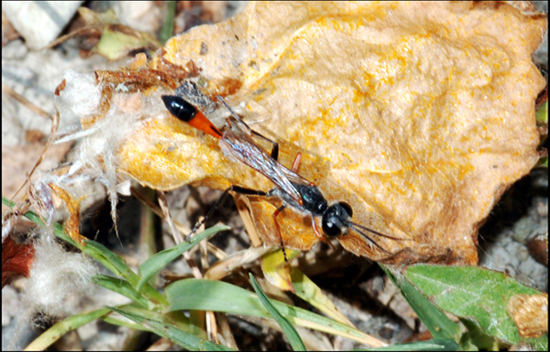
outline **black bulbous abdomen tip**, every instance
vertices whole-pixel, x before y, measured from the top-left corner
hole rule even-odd
[[[186,101],[182,98],[177,96],[166,95],[161,97],[166,107],[170,113],[181,121],[188,122],[194,118],[198,110],[191,104]]]

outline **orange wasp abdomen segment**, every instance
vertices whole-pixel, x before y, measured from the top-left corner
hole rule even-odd
[[[196,115],[188,122],[190,125],[218,139],[222,139],[222,134],[216,126],[199,111],[197,111]]]

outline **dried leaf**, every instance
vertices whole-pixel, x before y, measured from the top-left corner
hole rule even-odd
[[[264,276],[267,281],[268,282],[275,287],[283,291],[295,291],[292,285],[292,280],[291,278],[289,261],[296,257],[301,253],[298,251],[286,251],[286,258],[282,251],[278,250],[264,255],[261,260],[261,265]]]
[[[29,276],[30,268],[34,259],[34,246],[31,244],[19,244],[13,241],[12,237],[7,237],[2,244],[2,288],[14,277],[20,275],[27,277]]]
[[[516,294],[509,299],[507,306],[507,310],[512,317],[522,337],[531,338],[539,337],[548,331],[548,296],[545,294],[534,295],[522,294]]]
[[[76,200],[66,191],[60,187],[52,183],[51,182],[48,186],[52,189],[59,198],[64,202],[67,209],[69,213],[69,216],[65,222],[64,227],[67,234],[75,241],[80,244],[83,244],[86,239],[85,237],[80,235],[80,200]]]
[[[329,201],[345,201],[353,206],[353,221],[383,233],[408,240],[396,241],[377,237],[378,244],[397,255],[390,259],[353,231],[339,239],[344,247],[355,254],[389,262],[416,262],[477,263],[477,230],[505,189],[528,172],[538,160],[534,102],[545,81],[531,61],[531,54],[541,41],[547,22],[544,16],[534,13],[527,14],[505,3],[440,2],[430,3],[395,3],[250,3],[242,13],[218,25],[197,27],[167,43],[165,55],[159,55],[146,65],[151,69],[158,69],[168,61],[179,67],[197,66],[207,95],[230,95],[230,106],[245,102],[240,112],[256,130],[281,144],[281,163],[289,167],[298,151],[303,155],[300,174],[317,184]],[[268,191],[273,185],[257,172],[226,160],[215,141],[166,114],[164,119],[148,119],[118,150],[119,170],[154,189],[167,190],[189,183],[224,189],[232,184]],[[318,241],[311,227],[311,220],[287,208],[280,217],[283,239],[286,247],[307,250]],[[279,244],[272,217],[277,205],[254,198],[251,205],[258,232],[267,244]]]

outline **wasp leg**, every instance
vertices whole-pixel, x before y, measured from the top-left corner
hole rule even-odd
[[[281,247],[283,254],[285,262],[288,263],[288,261],[286,253],[280,228],[280,226],[277,220],[277,216],[286,208],[286,205],[283,205],[277,209],[272,215],[272,217],[275,223],[280,240]]]
[[[279,148],[279,144],[276,142],[251,129],[252,134],[253,134],[258,137],[263,139],[269,143],[273,145],[270,156],[276,161],[278,161]]]
[[[292,169],[291,170],[296,173],[297,173],[300,165],[301,159],[301,152],[298,152],[292,165]]]

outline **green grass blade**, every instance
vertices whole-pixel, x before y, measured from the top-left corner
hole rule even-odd
[[[536,113],[536,119],[539,124],[548,124],[548,102],[546,102],[540,106]]]
[[[414,342],[414,343],[395,344],[390,346],[370,349],[367,351],[455,351],[460,350],[460,346],[453,340],[449,339],[439,340],[434,340]]]
[[[417,265],[407,268],[406,277],[427,296],[438,307],[461,318],[476,322],[484,332],[504,342],[515,345],[522,343],[528,343],[532,348],[547,350],[548,344],[547,334],[537,338],[525,338],[520,335],[517,327],[507,310],[507,305],[511,297],[517,294],[537,295],[543,293],[533,288],[521,284],[506,274],[479,267],[455,267],[431,265]]]
[[[14,208],[16,204],[16,203],[10,200],[9,200],[3,196],[2,197],[2,203],[8,207],[10,208]]]
[[[170,304],[169,310],[198,310],[222,312],[238,315],[271,318],[270,314],[262,305],[257,295],[242,288],[224,282],[209,280],[185,279],[170,284],[165,290],[165,294]],[[351,327],[333,320],[297,307],[292,306],[276,301],[271,301],[281,315],[285,317],[291,324],[350,338],[361,343],[373,346],[380,346],[379,340],[373,340],[371,336]]]
[[[55,236],[76,247],[82,250],[82,246],[77,243],[69,236],[66,233],[61,225],[57,223],[53,225],[53,231]],[[23,216],[24,216],[28,219],[36,224],[42,228],[46,230],[47,226],[42,220],[35,212],[31,211],[27,211]],[[2,196],[2,203],[10,208],[14,208],[16,205],[16,203],[10,200],[9,200]]]
[[[302,272],[298,268],[290,267],[290,272],[292,281],[292,285],[295,290],[296,295],[316,308],[327,316],[341,323],[349,326],[355,328],[353,324],[345,315],[340,312],[334,304],[317,285]]]
[[[100,309],[89,312],[77,314],[67,318],[55,324],[43,333],[30,344],[26,348],[25,350],[38,351],[44,350],[57,341],[61,337],[68,332],[74,330],[99,318],[109,313],[111,309],[105,308]]]
[[[130,269],[122,258],[109,250],[104,246],[92,240],[87,240],[85,246],[83,246],[82,250],[103,264],[107,263],[107,267],[116,275],[121,276],[133,287],[136,287],[141,278]],[[168,303],[164,297],[149,284],[145,281],[144,289],[140,291],[140,294],[150,300],[154,304],[159,304],[165,307]]]
[[[98,285],[120,294],[131,299],[138,304],[144,308],[153,309],[154,305],[147,299],[145,298],[138,292],[126,281],[122,279],[118,278],[110,277],[105,275],[96,275],[93,279],[94,283]]]
[[[110,308],[115,312],[133,321],[160,336],[166,338],[180,346],[188,350],[226,351],[231,350],[225,346],[213,343],[207,340],[186,332],[171,324],[162,321],[154,320],[147,316],[136,311],[129,311],[122,309]]]
[[[293,350],[298,351],[306,351],[306,348],[303,342],[295,328],[291,325],[289,321],[284,318],[275,307],[271,304],[269,299],[261,289],[251,272],[249,275],[254,289],[257,295],[264,308],[268,311],[272,318],[276,320],[280,327],[292,346]]]
[[[101,244],[92,240],[86,240],[83,247],[83,251],[88,254],[102,263],[108,263],[108,267],[115,275],[120,276],[126,279],[131,285],[135,287],[139,279],[138,275],[133,272],[128,266],[124,260],[119,256],[111,251]]]
[[[169,310],[198,310],[224,312],[237,315],[246,315],[258,317],[271,318],[268,312],[262,305],[255,294],[239,287],[224,282],[211,280],[185,279],[174,282],[165,288],[165,295],[170,303]]]
[[[166,1],[166,5],[167,9],[161,29],[159,35],[159,41],[164,45],[174,34],[174,21],[176,9],[176,1]]]
[[[217,225],[206,230],[192,237],[191,242],[183,242],[176,246],[164,250],[154,255],[149,258],[139,266],[139,270],[141,277],[136,287],[137,291],[140,291],[143,286],[157,273],[182,254],[190,249],[204,239],[218,232],[229,230],[231,227],[224,225]]]
[[[442,340],[446,340],[450,339],[458,343],[462,335],[460,326],[448,318],[443,311],[433,304],[404,277],[399,274],[390,272],[388,268],[381,266],[388,276],[400,289],[404,297],[416,313],[421,321],[425,324],[435,339]]]
[[[126,319],[122,320],[122,319],[113,318],[112,316],[107,316],[102,318],[103,321],[110,324],[117,326],[120,326],[134,329],[136,330],[149,332],[150,330],[136,323],[132,322],[130,322]]]
[[[164,324],[168,324],[174,326],[178,329],[202,339],[206,339],[207,335],[205,331],[193,325],[190,319],[184,315],[181,311],[167,313],[143,308],[134,303],[130,303],[122,306],[118,306],[117,309],[122,309],[127,313],[136,315],[146,319],[156,321]],[[120,316],[116,314],[103,318],[104,321],[112,323],[115,325],[133,327],[136,323],[128,322],[125,318],[123,324]],[[140,326],[139,330],[145,330],[150,331],[149,329],[137,323]]]
[[[467,330],[463,335],[460,345],[465,349],[466,349],[468,345],[473,345],[478,349],[484,351],[499,351],[499,341],[494,337],[489,335],[475,322],[471,321],[467,319],[461,319],[462,324],[464,325]]]

